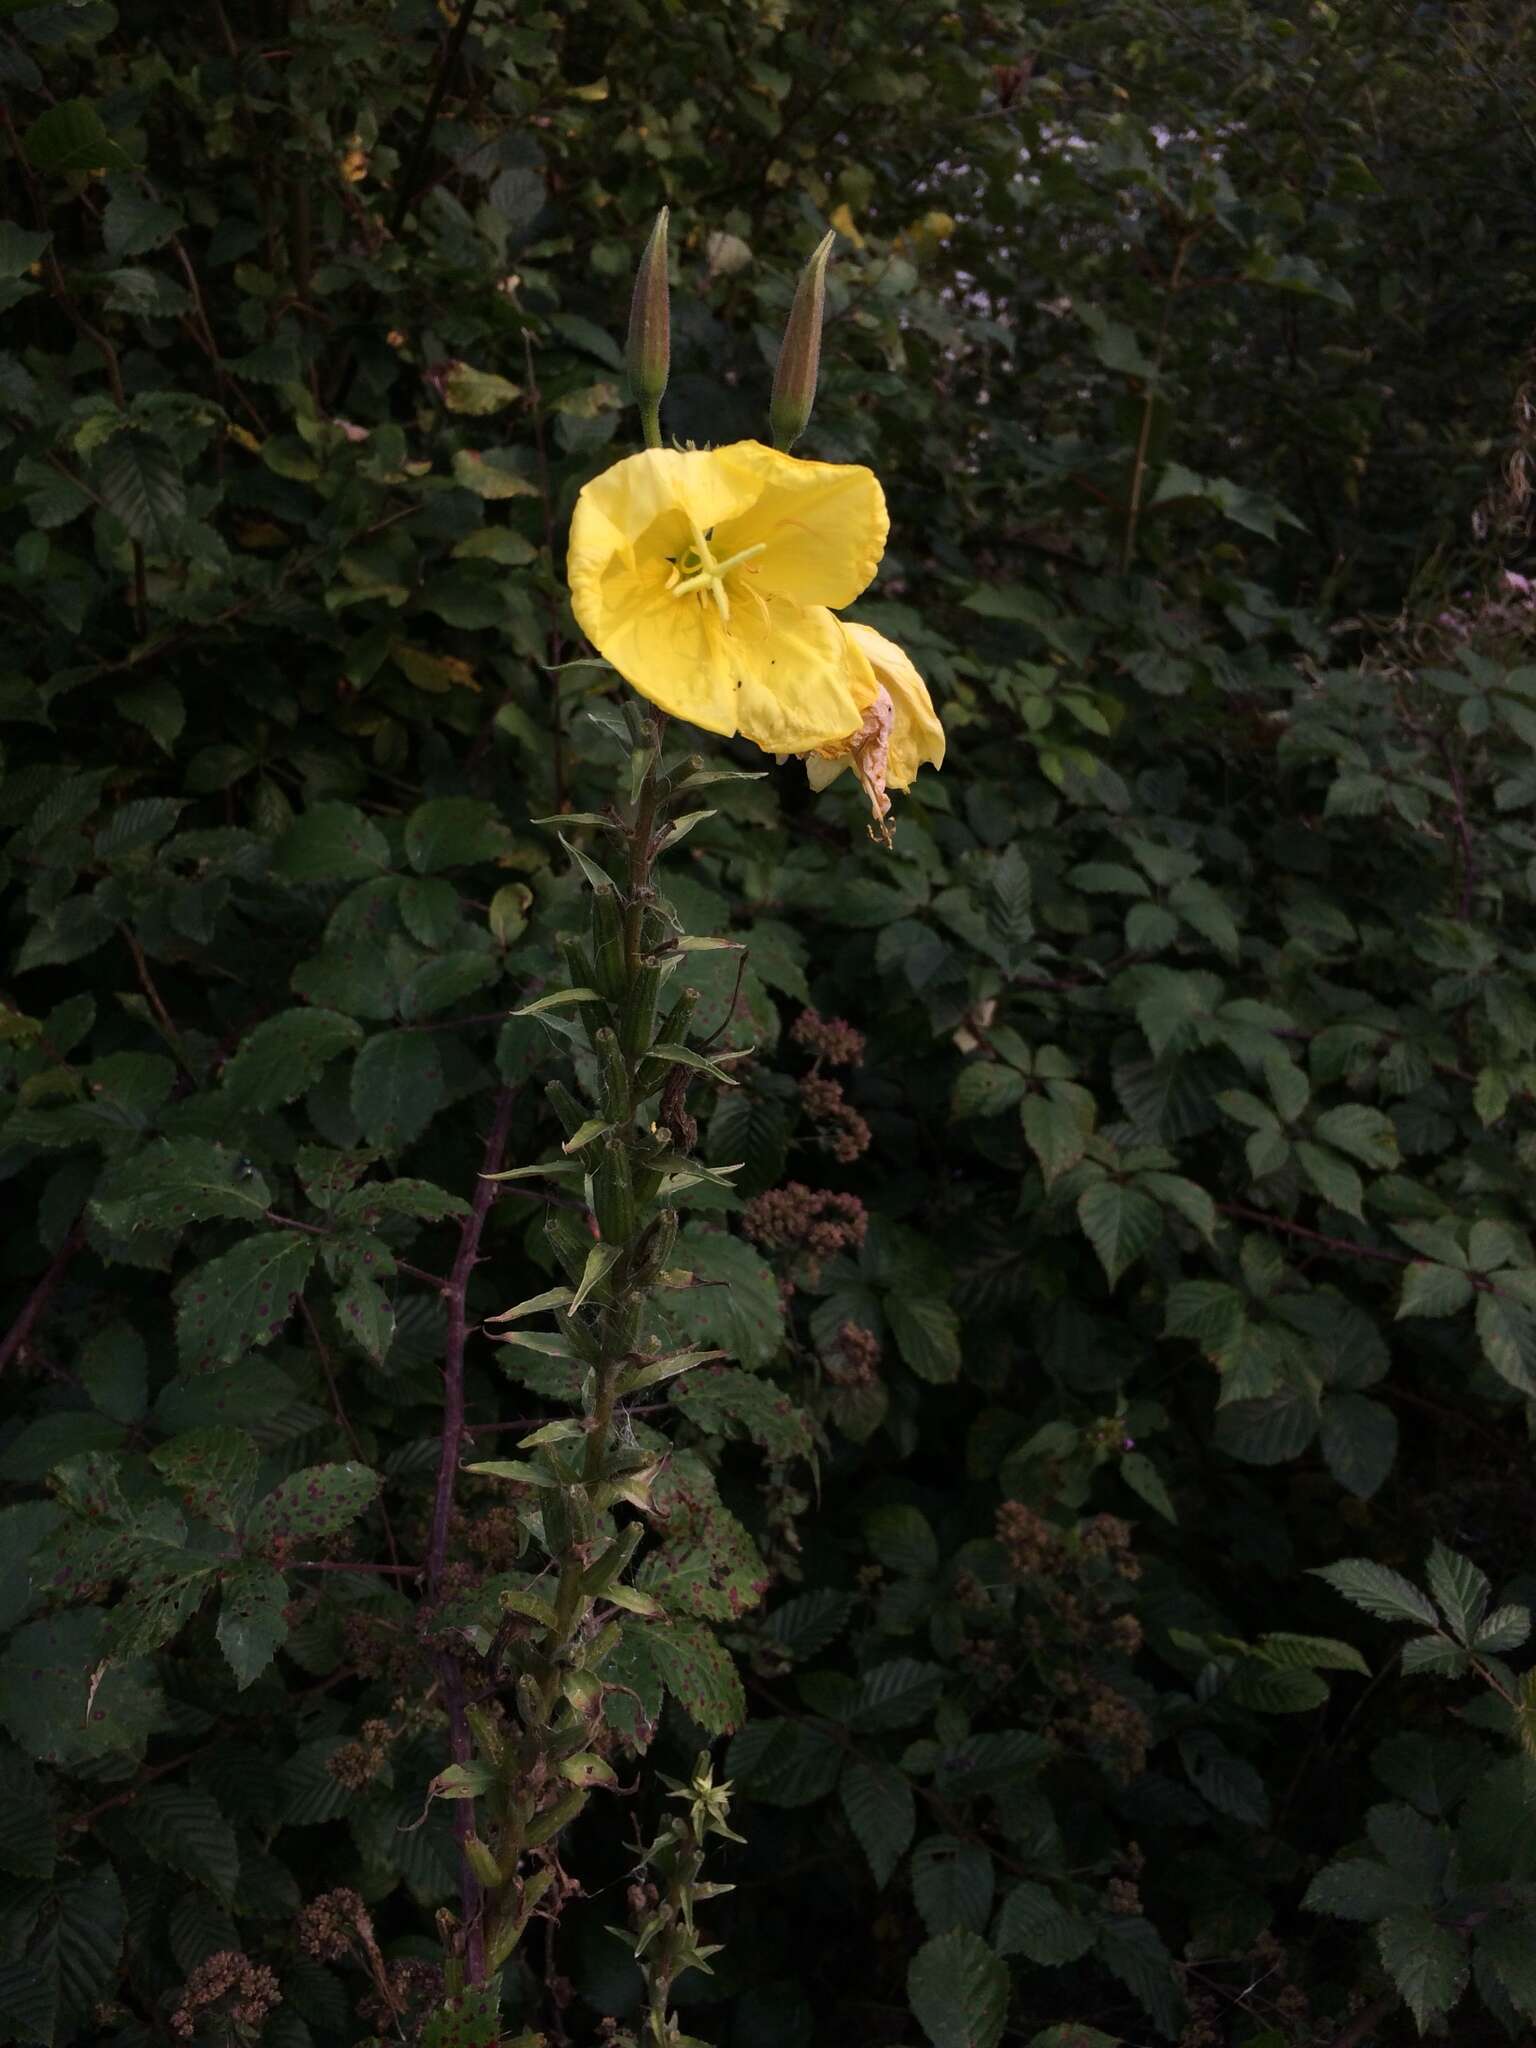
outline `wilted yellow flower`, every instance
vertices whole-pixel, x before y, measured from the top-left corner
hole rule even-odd
[[[851,603],[875,575],[889,528],[879,481],[867,467],[803,461],[751,440],[712,450],[649,449],[613,465],[582,489],[572,520],[567,572],[574,614],[587,638],[641,694],[672,714],[721,735],[740,733],[768,752],[806,753],[836,744],[859,731],[870,697],[869,664],[829,608]]]
[[[875,823],[882,837],[889,837],[884,822],[891,808],[888,790],[909,788],[924,762],[938,768],[944,759],[945,735],[922,678],[902,648],[863,624],[839,622],[861,674],[862,717],[858,730],[839,743],[810,752],[806,769],[813,789],[823,789],[847,768],[852,768],[870,800]]]

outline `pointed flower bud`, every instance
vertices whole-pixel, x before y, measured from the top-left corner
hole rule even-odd
[[[670,353],[668,254],[668,208],[661,208],[639,263],[631,304],[626,351],[628,374],[634,398],[640,407],[646,446],[660,447],[659,405],[668,380]]]
[[[806,429],[814,404],[818,375],[825,300],[825,273],[836,233],[830,230],[811,256],[802,273],[787,322],[776,369],[770,412],[770,424],[775,448],[786,452]]]

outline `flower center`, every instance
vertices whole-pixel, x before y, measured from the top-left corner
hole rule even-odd
[[[691,521],[693,542],[674,559],[666,587],[676,597],[707,593],[713,600],[724,623],[730,620],[730,597],[726,585],[726,576],[765,550],[766,542],[752,545],[720,561],[715,560],[710,544],[711,535],[704,534],[695,521]]]

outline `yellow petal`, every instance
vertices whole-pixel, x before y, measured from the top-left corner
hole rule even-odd
[[[771,591],[762,593],[758,602],[738,602],[733,608],[730,637],[738,682],[735,729],[768,753],[802,753],[833,744],[858,729],[862,717],[856,666],[850,661],[841,623],[822,607],[801,607]]]
[[[568,569],[573,613],[588,639],[638,691],[670,713],[722,735],[740,732],[768,751],[797,753],[831,745],[857,731],[872,688],[866,662],[828,609],[802,594],[813,561],[822,586],[855,593],[875,570],[886,531],[883,495],[870,471],[799,462],[751,442],[713,451],[650,450],[615,464],[583,488],[573,514]],[[698,569],[700,547],[720,571]],[[744,529],[755,518],[762,532]]]
[[[600,569],[615,548],[633,547],[637,553],[671,554],[691,539],[690,516],[704,532],[748,508],[757,494],[753,478],[719,459],[726,451],[654,449],[623,459],[590,481],[580,493],[573,516],[570,541],[570,572],[574,602],[579,569],[595,564]]]
[[[740,511],[720,519],[712,545],[722,558],[756,545],[764,550],[755,563],[756,586],[806,605],[838,607],[852,603],[873,578],[885,546],[889,524],[883,492],[873,472],[862,466],[805,461],[749,440],[714,451],[733,476],[751,480],[750,495]]]
[[[667,586],[671,570],[664,555],[650,561],[628,548],[614,548],[600,569],[589,575],[579,570],[573,547],[570,575],[573,609],[585,635],[634,687],[665,711],[711,731],[727,735],[735,731],[735,674],[723,626],[713,606],[677,601]]]
[[[842,629],[872,670],[875,680],[890,694],[895,710],[886,779],[890,788],[909,788],[924,762],[939,768],[945,755],[945,734],[920,673],[900,647],[868,626],[842,621]]]

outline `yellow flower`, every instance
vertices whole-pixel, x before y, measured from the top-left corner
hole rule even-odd
[[[865,467],[803,461],[750,440],[711,450],[652,449],[620,461],[585,486],[573,514],[567,571],[574,614],[586,637],[640,693],[670,713],[723,736],[739,732],[768,752],[803,753],[837,744],[858,731],[871,694],[868,665],[829,608],[853,602],[875,574],[889,529],[883,493],[873,473]]]
[[[855,662],[861,665],[863,713],[858,730],[837,744],[812,751],[806,761],[811,787],[820,791],[850,766],[868,795],[880,837],[890,839],[885,822],[891,807],[887,790],[909,788],[924,762],[938,768],[944,759],[945,736],[924,682],[904,650],[865,624],[839,622]]]

